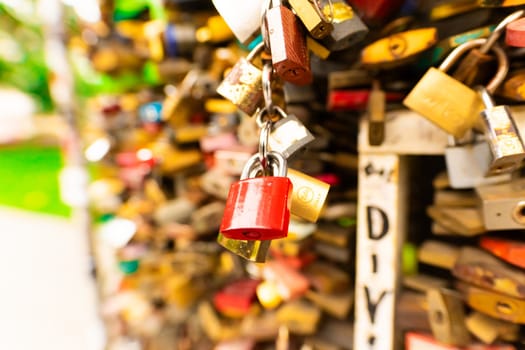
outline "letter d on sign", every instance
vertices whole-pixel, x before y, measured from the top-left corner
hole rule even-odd
[[[367,214],[368,238],[375,240],[379,240],[383,238],[388,232],[389,228],[389,223],[388,218],[385,212],[381,209],[377,207],[373,206],[366,206]],[[380,226],[380,230],[376,229]],[[375,220],[381,220],[380,222]]]

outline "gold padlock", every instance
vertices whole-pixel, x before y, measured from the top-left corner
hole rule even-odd
[[[473,90],[446,74],[445,74],[460,57],[469,50],[486,43],[487,39],[482,38],[467,42],[454,49],[438,68],[431,67],[420,80],[404,100],[402,104],[417,112],[447,132],[458,138],[463,137],[467,131],[475,126],[478,122],[480,112],[484,109],[482,101],[478,94]],[[509,63],[504,51],[497,44],[490,49],[497,55],[499,65],[497,73],[486,87],[491,93],[498,87],[505,77],[509,68]]]
[[[232,239],[225,237],[220,233],[218,235],[217,242],[225,248],[234,253],[250,261],[257,262],[265,262],[267,255],[271,242],[271,240],[242,240]]]
[[[250,52],[246,58],[241,57],[217,88],[217,92],[237,106],[242,111],[249,115],[253,115],[259,106],[260,107],[263,100],[262,79],[262,70],[255,66],[253,62],[257,55],[261,53],[264,47],[264,43],[260,43]]]

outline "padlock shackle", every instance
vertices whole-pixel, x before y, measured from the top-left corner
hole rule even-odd
[[[498,69],[495,75],[487,85],[486,88],[489,93],[493,93],[505,79],[509,70],[509,60],[503,49],[497,44],[493,44],[489,49],[494,52],[498,61]],[[464,43],[455,48],[445,59],[438,68],[440,70],[444,72],[448,71],[466,52],[477,47],[482,46],[487,42],[487,38],[479,38]]]
[[[260,42],[250,51],[246,57],[246,60],[250,62],[252,62],[256,56],[256,55],[260,54],[263,50],[265,45],[264,46],[264,42]]]
[[[266,114],[271,115],[270,111],[266,108],[261,108],[255,117],[256,123],[257,124],[259,128],[263,128],[266,122],[263,118]],[[276,105],[274,107],[274,112],[278,112],[277,113],[281,118],[285,118],[288,116],[286,112],[280,107]]]
[[[262,83],[262,87],[263,97],[265,105],[265,109],[271,114],[274,113],[275,107],[272,98],[272,92],[271,85],[273,73],[273,66],[271,62],[266,62],[263,66],[261,79]]]
[[[272,175],[270,176],[286,177],[287,173],[287,161],[285,157],[280,153],[276,151],[268,151],[268,157],[272,171]],[[252,177],[254,171],[263,171],[262,165],[260,161],[259,155],[260,154],[256,153],[249,158],[244,167],[240,179],[243,180]]]
[[[261,129],[259,140],[259,145],[258,149],[259,161],[264,171],[266,171],[268,167],[271,162],[268,156],[269,146],[269,139],[272,127],[272,121],[267,121]]]
[[[507,25],[524,16],[525,14],[525,10],[519,10],[514,12],[506,17],[500,22],[498,24],[493,31],[488,37],[486,42],[480,47],[479,51],[483,54],[488,53],[493,46],[497,41],[501,35],[505,30]]]
[[[477,86],[475,89],[479,94],[482,101],[486,109],[492,108],[496,106],[495,105],[494,101],[487,88],[483,86]]]

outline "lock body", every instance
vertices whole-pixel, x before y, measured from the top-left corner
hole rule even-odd
[[[313,76],[310,67],[310,60],[306,44],[306,37],[302,30],[299,21],[292,11],[283,5],[279,5],[271,8],[267,11],[265,19],[271,53],[272,63],[277,74],[284,80],[297,85],[306,85],[312,82]]]
[[[483,109],[482,101],[476,92],[445,73],[441,70],[431,67],[416,85],[402,103],[409,108],[419,113],[445,131],[457,138],[461,138],[468,130],[474,126],[479,118],[479,114]]]
[[[355,13],[350,5],[341,0],[341,1],[332,1],[333,15],[333,30],[325,38],[321,40],[322,44],[331,51],[338,51],[346,49],[356,44],[365,38],[369,31],[367,27]],[[323,9],[324,16],[330,16],[330,6],[326,5]]]
[[[450,146],[445,149],[445,158],[448,177],[451,187],[455,189],[462,189],[473,188],[477,185],[483,183],[492,158],[489,147],[488,142],[479,142],[477,143],[458,146]],[[503,180],[499,176],[498,179]]]
[[[459,293],[452,290],[441,288],[431,288],[426,293],[428,305],[428,315],[433,335],[439,342],[450,345],[463,346],[468,344],[471,339],[467,329],[466,330],[464,319],[465,318],[463,302]]]
[[[461,290],[467,304],[473,309],[498,319],[508,321],[514,323],[525,324],[525,300],[482,289],[465,283],[459,283],[457,287]]]
[[[520,179],[505,183],[476,187],[476,191],[481,201],[481,206],[483,214],[483,223],[487,230],[517,230],[525,228],[525,181]]]
[[[333,30],[333,26],[330,22],[326,22],[318,13],[314,7],[315,6],[312,1],[306,0],[289,0],[289,4],[294,11],[302,22],[312,37],[316,39],[321,39],[327,36]]]
[[[237,106],[242,111],[249,115],[253,115],[258,107],[261,105],[263,96],[262,87],[262,71],[251,63],[248,59],[242,57],[232,68],[231,70],[217,88],[217,92]]]
[[[291,213],[311,222],[316,222],[322,210],[329,191],[330,185],[324,182],[296,170],[292,169],[288,169],[288,175],[293,185],[291,208]]]
[[[274,124],[268,141],[270,148],[283,154],[287,159],[297,152],[305,148],[308,144],[314,140],[314,136],[310,132],[299,120],[298,118],[293,115],[286,115]]]
[[[515,170],[521,166],[522,162],[525,158],[525,151],[522,139],[512,117],[508,106],[491,106],[481,113],[485,125],[486,135],[494,158],[487,175],[498,174]]]
[[[227,238],[245,240],[268,240],[286,237],[288,233],[288,229],[290,214],[292,183],[287,177],[278,177],[269,176],[265,177],[253,178],[238,181],[232,185],[226,203],[226,207],[219,231]]]

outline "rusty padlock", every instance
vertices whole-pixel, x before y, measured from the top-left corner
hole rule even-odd
[[[225,210],[220,227],[220,233],[226,238],[242,240],[268,240],[286,237],[288,233],[288,228],[290,217],[290,210],[292,195],[292,183],[286,175],[287,171],[287,161],[280,153],[272,151],[267,153],[270,165],[272,176],[265,176],[250,178],[254,171],[264,170],[258,153],[252,156],[244,168],[240,180],[234,183],[230,188]],[[272,163],[278,164],[274,167]]]
[[[253,115],[257,109],[262,103],[263,96],[262,85],[262,71],[252,63],[256,56],[262,52],[264,44],[260,43],[250,52],[246,58],[242,57],[232,68],[217,88],[217,92],[237,106],[242,111],[249,115]]]

